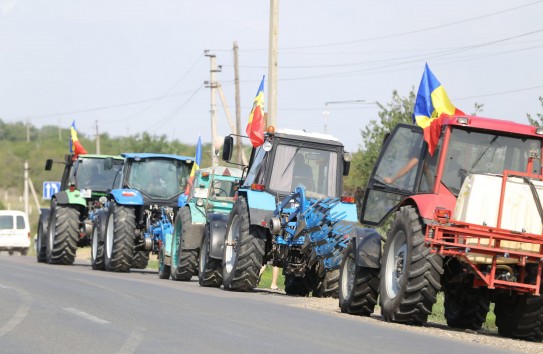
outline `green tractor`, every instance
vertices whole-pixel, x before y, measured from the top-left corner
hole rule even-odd
[[[225,231],[229,213],[233,207],[236,188],[242,175],[242,170],[234,168],[218,166],[197,170],[186,205],[179,209],[175,222],[172,242],[162,246],[164,251],[159,259],[159,278],[187,281],[191,279],[193,275],[198,274],[201,286],[220,286],[223,277],[217,278],[213,272],[207,275],[205,270],[198,271],[199,258],[206,256],[206,245],[209,241],[209,232]],[[218,266],[221,267],[220,260]]]
[[[89,245],[93,231],[93,220],[97,209],[101,207],[101,198],[107,195],[107,191],[111,190],[123,160],[121,156],[87,154],[76,157],[72,154],[66,154],[63,162],[54,162],[51,158],[46,161],[45,170],[50,171],[54,163],[65,164],[59,191],[52,196],[50,208],[41,208],[36,243],[37,262],[70,265],[74,262],[77,248]],[[114,165],[119,167],[105,170],[104,165],[105,159],[110,157]]]

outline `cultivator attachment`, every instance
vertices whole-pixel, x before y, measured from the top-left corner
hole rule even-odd
[[[310,252],[308,266],[310,267],[320,260],[326,271],[339,268],[343,252],[349,240],[348,234],[352,229],[351,225],[340,223],[348,215],[344,212],[333,212],[334,207],[341,202],[336,198],[328,198],[318,199],[306,197],[304,188],[300,186],[277,205],[273,218],[270,222],[270,230],[274,236],[275,244],[279,246],[296,247],[300,249],[302,253]]]

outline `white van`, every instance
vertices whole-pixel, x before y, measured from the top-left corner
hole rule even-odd
[[[27,254],[30,246],[30,228],[27,215],[24,212],[15,210],[0,210],[0,251],[8,251],[11,256],[15,251],[20,252],[22,256]]]

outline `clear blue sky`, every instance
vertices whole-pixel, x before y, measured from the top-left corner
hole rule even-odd
[[[195,144],[200,133],[204,142],[210,142],[210,90],[202,84],[209,79],[209,59],[203,55],[206,48],[215,54],[223,71],[217,75],[234,116],[233,42],[238,41],[241,85],[241,115],[243,130],[262,75],[267,74],[268,59],[269,1],[233,0],[229,1],[129,0],[0,0],[0,118],[7,122],[28,120],[37,127],[50,124],[68,127],[75,118],[80,133],[92,136],[97,120],[100,130],[114,136],[147,132]],[[324,103],[357,100],[388,103],[395,88],[404,97],[413,87],[417,88],[426,62],[446,89],[453,103],[467,113],[472,112],[475,102],[485,104],[481,115],[527,123],[526,113],[542,113],[538,97],[543,94],[543,72],[541,68],[543,49],[543,1],[463,0],[361,1],[279,0],[278,127],[322,132]],[[376,106],[371,104],[329,104],[328,132],[336,136],[353,152],[361,142],[360,131],[371,119],[378,119]],[[219,104],[218,108],[219,135],[229,134],[226,118]]]

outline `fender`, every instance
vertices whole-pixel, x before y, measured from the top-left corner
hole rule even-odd
[[[354,246],[356,250],[356,262],[357,266],[378,269],[380,268],[381,252],[381,235],[376,230],[367,228],[356,227],[356,235],[351,241],[356,243]]]
[[[62,205],[71,204],[77,204],[86,207],[87,205],[86,199],[82,197],[79,190],[69,191],[70,190],[65,190],[54,194],[53,198],[55,198],[57,203],[58,204]]]
[[[205,224],[206,222],[206,218],[205,213],[202,207],[198,207],[194,202],[189,202],[187,205],[190,209],[191,214],[192,222],[198,224]]]
[[[140,191],[133,189],[115,189],[111,191],[111,194],[115,200],[116,203],[122,205],[144,205],[143,196]]]
[[[178,203],[178,207],[183,207],[187,203],[188,197],[186,194],[182,194],[180,195],[179,195],[177,203]]]
[[[272,217],[277,205],[277,201],[275,196],[265,191],[260,191],[246,190],[239,194],[245,195],[249,211],[249,221],[251,225],[257,225],[267,227],[269,221]],[[258,208],[254,207],[258,205]]]
[[[183,248],[186,249],[196,249],[200,248],[202,243],[203,237],[204,228],[205,224],[201,223],[192,223],[192,233],[187,237],[183,239]]]
[[[211,258],[222,260],[223,256],[223,251],[226,234],[227,225],[229,217],[228,214],[208,214],[208,221],[210,237],[210,245],[209,254]]]

